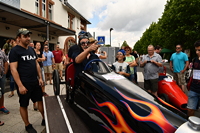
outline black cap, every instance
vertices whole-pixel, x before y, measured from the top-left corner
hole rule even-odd
[[[27,34],[31,34],[33,33],[25,28],[20,28],[19,30],[18,28],[17,35],[17,36],[21,34],[26,35]]]

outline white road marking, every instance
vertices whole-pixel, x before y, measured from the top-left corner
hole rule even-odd
[[[68,118],[63,106],[63,105],[59,96],[57,96],[58,102],[61,108],[61,110],[63,114],[64,118],[66,122],[67,128],[68,126],[69,133],[73,133],[73,131]]]

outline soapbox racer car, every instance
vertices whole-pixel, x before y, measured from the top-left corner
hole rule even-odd
[[[89,62],[85,67],[84,71],[78,75],[78,77],[74,83],[74,68],[73,64],[69,64],[66,68],[65,72],[66,96],[66,101],[70,106],[81,118],[88,126],[92,132],[107,133],[105,132],[130,133],[136,133],[134,132],[143,133],[156,133],[154,132],[163,133],[172,133],[176,131],[178,127],[185,123],[187,118],[185,114],[180,111],[176,108],[165,102],[161,99],[150,94],[141,88],[134,84],[124,77],[113,72],[111,70],[105,63],[100,60],[96,59]],[[59,81],[58,71],[57,73],[55,69],[53,75],[54,85],[54,91],[57,96],[59,94],[60,88],[58,87],[60,83],[65,83]]]
[[[188,98],[187,96],[181,89],[177,84],[176,81],[172,80],[172,77],[168,75],[167,77],[166,74],[166,69],[165,67],[164,72],[159,74],[158,91],[158,96],[163,100],[166,102],[171,104],[184,112],[188,111],[187,110],[187,104]]]

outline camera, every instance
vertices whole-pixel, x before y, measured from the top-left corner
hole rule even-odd
[[[104,53],[104,51],[101,51],[101,53]]]
[[[147,61],[147,63],[151,63],[151,61]]]
[[[121,73],[122,69],[122,66],[119,66],[119,70]]]

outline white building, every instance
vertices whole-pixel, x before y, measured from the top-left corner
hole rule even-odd
[[[56,44],[59,44],[61,48],[66,48],[70,42],[75,44],[77,36],[80,30],[87,30],[87,24],[90,24],[90,22],[84,18],[81,14],[68,3],[67,0],[0,0],[0,48],[2,48],[8,38],[15,38],[17,29],[22,28],[20,27],[26,28],[32,32],[31,39],[35,42],[39,41],[40,42],[44,42],[45,40],[49,40],[50,51],[54,49]]]

